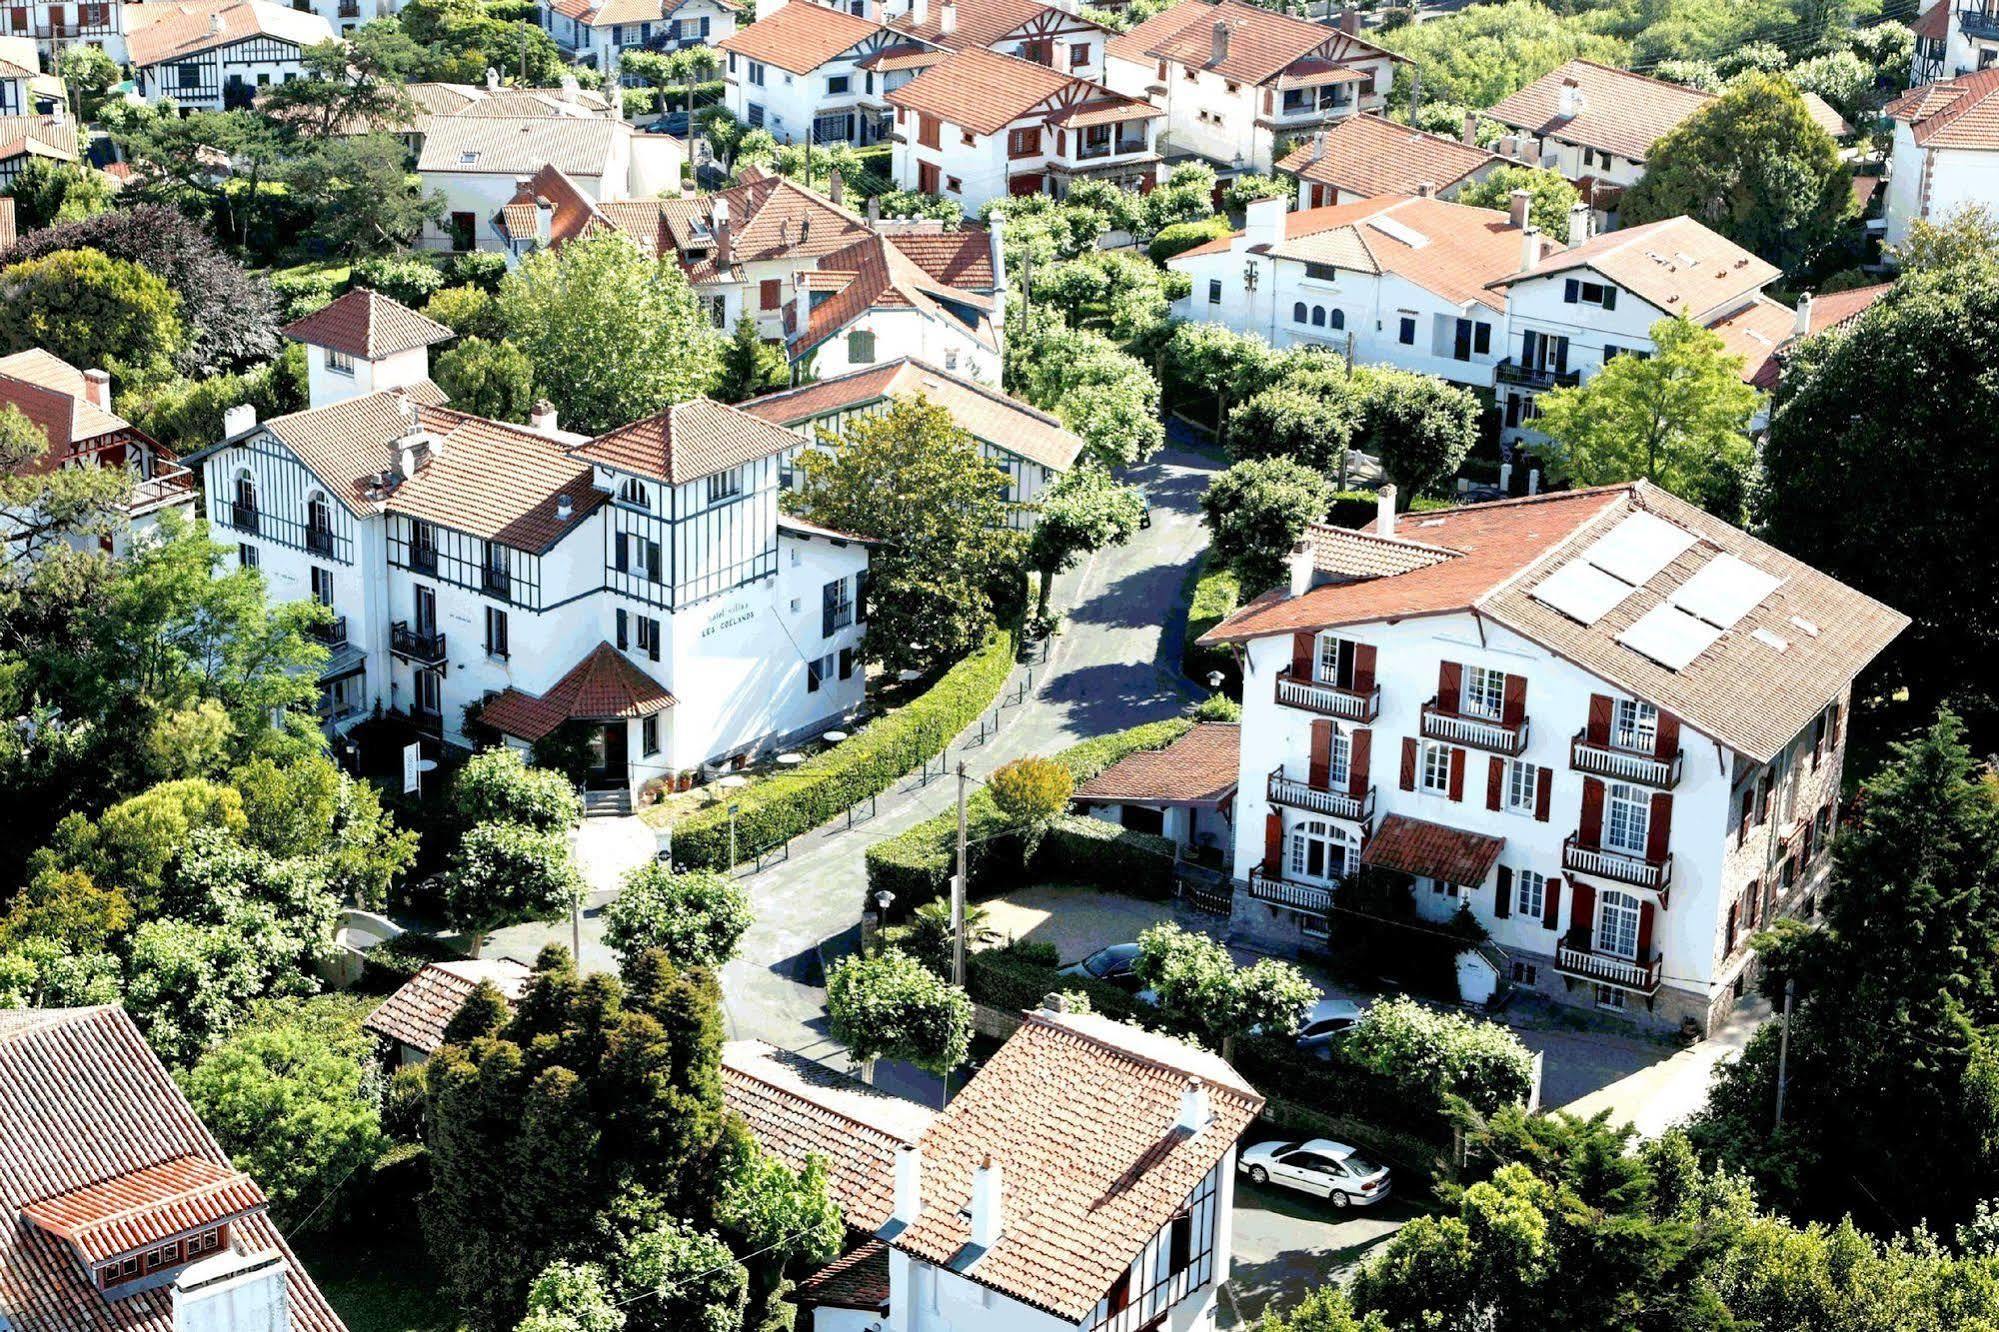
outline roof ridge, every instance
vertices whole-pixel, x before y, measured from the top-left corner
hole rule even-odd
[[[1358,538],[1404,549],[1411,549],[1454,557],[1463,556],[1466,552],[1452,548],[1411,540],[1400,535],[1385,535],[1367,528],[1348,528],[1325,522],[1319,522],[1307,525],[1348,537]]]
[[[1630,514],[1614,505],[1607,505],[1587,518],[1565,537],[1507,577],[1481,592],[1471,603],[1474,610],[1485,605],[1493,598],[1513,588],[1544,567],[1560,553],[1571,549],[1581,536],[1593,533],[1599,524],[1607,524],[1614,513],[1620,520]],[[1579,491],[1554,492],[1569,496],[1623,490],[1631,494],[1634,507],[1643,507],[1638,500],[1637,481],[1594,487]]]
[[[1262,1099],[1238,1086],[1210,1081],[1200,1073],[1143,1053],[1094,1033],[1069,1024],[1061,1019],[1069,1015],[1038,1008],[1024,1012],[1024,1019],[1029,1024],[1047,1027],[1139,1064],[1203,1083],[1213,1089],[1225,1090],[1235,1097],[1245,1101]],[[1095,1015],[1103,1017],[1106,1022],[1120,1026],[1130,1025],[1104,1015]],[[1173,1041],[1184,1044],[1179,1037],[1168,1037]]]
[[[959,376],[918,356],[904,356],[896,360],[946,377],[956,385],[973,391],[1001,405],[1034,417],[1044,423],[1066,431],[1070,428],[1056,416],[991,386]],[[966,290],[954,287],[950,290]]]
[[[1610,73],[1642,81],[1697,96],[1708,101],[1717,100],[1718,95],[1684,84],[1578,56],[1565,63],[1582,64]],[[1549,73],[1559,72],[1560,66]]]

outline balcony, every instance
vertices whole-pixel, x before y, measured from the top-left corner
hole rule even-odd
[[[1276,677],[1275,700],[1280,705],[1298,708],[1327,716],[1363,723],[1371,723],[1378,717],[1380,704],[1380,689],[1377,684],[1367,692],[1295,677],[1285,672]]]
[[[1495,373],[1499,382],[1519,387],[1534,389],[1545,389],[1574,386],[1580,382],[1580,370],[1558,372],[1552,369],[1526,366],[1509,357],[1496,366]]]
[[[308,551],[323,556],[332,557],[334,552],[334,536],[330,529],[309,525],[305,532],[305,544]]]
[[[1556,969],[1565,975],[1595,983],[1601,983],[1633,991],[1648,997],[1657,991],[1660,981],[1661,959],[1655,955],[1649,962],[1639,962],[1594,951],[1565,939],[1557,946]]]
[[[1571,740],[1571,768],[1577,771],[1614,780],[1630,782],[1670,791],[1678,785],[1682,769],[1683,751],[1676,751],[1670,759],[1661,759],[1638,743],[1618,744],[1615,736],[1606,744],[1590,743],[1586,730],[1577,733]]]
[[[412,544],[408,549],[408,566],[412,571],[432,575],[436,575],[438,568],[438,558],[435,546],[424,546]]]
[[[486,594],[502,599],[511,599],[511,578],[508,569],[482,568],[482,589]]]
[[[1375,789],[1371,785],[1358,797],[1347,792],[1321,788],[1286,777],[1281,766],[1269,774],[1267,780],[1267,798],[1270,803],[1307,810],[1335,818],[1363,823],[1370,823],[1374,813]]]
[[[233,501],[230,506],[232,526],[239,530],[254,533],[259,531],[259,512],[256,506]]]
[[[1423,737],[1455,745],[1463,745],[1509,756],[1516,756],[1525,750],[1529,736],[1529,725],[1526,719],[1511,723],[1441,711],[1434,700],[1422,706],[1420,729]]]
[[[156,466],[152,477],[136,481],[125,506],[128,519],[191,500],[193,493],[193,476],[190,469],[177,463],[161,461]]]
[[[446,653],[446,636],[441,632],[412,629],[407,622],[397,622],[392,626],[390,645],[392,653],[416,664],[430,666],[443,664]]]
[[[1967,5],[1957,8],[1957,18],[1960,31],[1965,37],[1977,39],[1999,39],[1999,15],[1989,11],[1982,5]]]
[[[1670,852],[1656,862],[1643,855],[1583,845],[1573,834],[1564,841],[1563,865],[1566,870],[1654,891],[1664,896],[1671,882],[1672,858]]]
[[[329,648],[335,649],[345,646],[348,640],[347,620],[345,616],[334,616],[326,623],[313,626],[308,632],[316,641]]]
[[[1262,865],[1251,869],[1248,882],[1249,894],[1255,899],[1319,915],[1325,915],[1330,911],[1333,899],[1332,890],[1327,887],[1289,882],[1271,873]]]

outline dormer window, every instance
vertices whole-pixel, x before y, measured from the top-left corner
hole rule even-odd
[[[469,167],[475,165],[480,159],[482,153],[478,150],[465,150],[460,153],[458,161],[460,166]]]
[[[265,1197],[249,1177],[225,1164],[194,1156],[181,1156],[28,1204],[21,1208],[22,1219],[66,1244],[100,1290],[119,1296],[153,1288],[184,1267],[226,1247],[231,1224],[264,1208]]]
[[[355,372],[355,361],[351,355],[331,348],[324,348],[324,364],[327,372],[353,378]]]

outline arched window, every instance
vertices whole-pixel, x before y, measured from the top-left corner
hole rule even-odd
[[[1294,304],[1293,319],[1295,323],[1302,324],[1307,323],[1307,305],[1301,301]]]
[[[1326,322],[1326,315],[1325,308],[1321,306],[1313,306],[1311,313],[1311,321],[1314,327],[1323,327]]]
[[[1343,311],[1337,308],[1332,308],[1330,316],[1330,327],[1335,330],[1345,329],[1345,319]]]
[[[234,502],[237,507],[253,512],[257,509],[257,492],[255,478],[247,468],[239,468],[234,479]]]
[[[325,492],[316,490],[308,496],[305,509],[306,525],[306,543],[309,550],[324,554],[332,552],[332,524],[330,504]]]
[[[1596,951],[1631,960],[1643,960],[1637,958],[1640,906],[1635,896],[1609,890],[1601,895],[1596,932]]]
[[[650,498],[648,488],[637,479],[628,479],[620,489],[619,497],[622,502],[650,511]]]
[[[1357,852],[1352,835],[1345,829],[1325,820],[1307,819],[1295,824],[1289,836],[1286,878],[1299,882],[1329,884],[1344,878],[1351,871]]]

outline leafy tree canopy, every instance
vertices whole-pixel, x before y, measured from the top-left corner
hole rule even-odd
[[[1067,472],[1036,501],[1039,513],[1028,545],[1027,562],[1040,573],[1039,610],[1045,616],[1053,578],[1083,556],[1128,541],[1138,531],[1145,514],[1145,496],[1135,487],[1118,483],[1101,467],[1086,463]]]
[[[1333,482],[1321,473],[1289,458],[1268,458],[1237,463],[1215,477],[1200,501],[1211,536],[1211,559],[1233,571],[1243,590],[1256,595],[1280,583],[1285,577],[1287,556],[1309,523],[1325,518],[1334,492]]]
[[[41,348],[80,368],[105,368],[119,387],[165,376],[186,341],[179,298],[158,277],[137,265],[88,248],[62,251],[0,269],[0,347],[9,352]]]
[[[828,1009],[833,1037],[845,1045],[854,1061],[863,1065],[881,1057],[904,1060],[941,1075],[965,1061],[971,1030],[971,1002],[963,991],[953,987],[908,955],[892,947],[870,956],[854,955],[840,961],[827,973]]]
[[[679,966],[719,967],[734,957],[739,941],[753,919],[747,895],[732,876],[708,870],[677,872],[652,860],[626,873],[619,895],[603,909],[606,943],[623,957],[657,949]]]
[[[1459,192],[1455,201],[1463,205],[1504,210],[1509,209],[1513,191],[1524,189],[1530,194],[1529,222],[1558,245],[1568,238],[1571,211],[1581,200],[1580,193],[1559,172],[1548,169],[1504,164],[1480,180],[1466,184]]]

